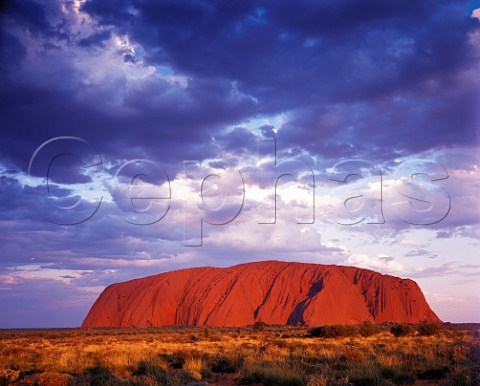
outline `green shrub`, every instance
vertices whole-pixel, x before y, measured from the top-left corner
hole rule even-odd
[[[410,325],[404,324],[396,324],[392,326],[390,330],[392,334],[396,337],[403,337],[412,334],[414,330]]]
[[[386,379],[392,381],[396,385],[408,385],[416,383],[416,375],[411,372],[405,369],[394,367],[384,367],[381,371],[381,376]]]
[[[203,330],[203,334],[205,339],[208,339],[210,334],[209,335],[209,331],[207,327],[204,327]]]
[[[265,386],[304,386],[304,381],[301,375],[292,369],[275,367],[267,367],[257,366],[253,365],[243,369],[242,373],[239,379],[239,384],[261,384]]]
[[[211,366],[212,371],[218,373],[235,373],[236,369],[234,364],[229,358],[222,356],[217,356],[217,357],[213,359]]]
[[[376,334],[380,332],[380,330],[376,325],[369,321],[364,321],[359,327],[359,334],[364,337],[368,337]]]
[[[312,337],[335,338],[338,337],[355,336],[358,331],[356,327],[352,325],[323,325],[325,326],[316,327],[310,330],[309,335]]]
[[[393,379],[395,376],[395,372],[394,368],[390,367],[385,367],[381,369],[381,374],[383,378],[393,380]]]
[[[393,379],[394,383],[397,385],[410,385],[415,384],[416,380],[416,378],[415,374],[405,370],[396,373]]]
[[[283,374],[269,373],[264,377],[263,382],[263,386],[303,386],[304,384],[302,377],[298,374]]]
[[[353,375],[349,377],[349,382],[355,386],[381,386],[386,385],[386,382],[382,381],[380,378],[373,374],[365,374],[363,375]]]
[[[108,368],[104,367],[97,363],[96,365],[91,367],[87,367],[84,371],[84,375],[86,376],[89,381],[89,385],[94,386],[98,386],[111,385],[116,383],[116,379],[111,373]]]
[[[260,332],[264,331],[266,324],[266,323],[262,321],[258,321],[254,323],[253,327],[253,331],[256,332]]]
[[[355,386],[382,386],[387,385],[392,383],[386,381],[381,372],[381,368],[375,360],[367,360],[357,364],[356,366],[349,370],[348,375],[348,381]]]
[[[447,376],[445,375],[450,372],[449,368],[446,366],[435,366],[418,372],[418,379],[423,380],[436,380],[443,379]]]
[[[186,359],[186,355],[185,352],[181,351],[174,351],[171,356],[170,367],[173,369],[182,369]]]
[[[133,372],[133,376],[147,376],[153,379],[158,383],[166,383],[168,376],[167,371],[157,365],[151,363],[146,361],[140,361],[137,366],[137,367]]]
[[[451,385],[454,386],[468,386],[469,382],[467,380],[466,376],[463,374],[454,374],[451,381]]]
[[[418,326],[417,329],[418,333],[423,336],[430,336],[436,334],[440,331],[440,327],[438,324],[434,323],[426,323]]]
[[[133,375],[145,375],[147,374],[148,366],[146,362],[144,361],[140,361],[137,366],[136,370],[133,371]]]

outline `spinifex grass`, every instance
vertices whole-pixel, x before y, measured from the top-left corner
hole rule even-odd
[[[433,329],[416,326],[405,336],[393,336],[390,326],[368,326],[368,334],[361,327],[335,328],[329,330],[349,332],[341,336],[333,337],[315,336],[311,329],[289,327],[267,326],[261,331],[254,331],[252,327],[232,328],[204,328],[184,327],[147,329],[41,330],[0,330],[0,384],[80,385],[181,385],[196,381],[220,385],[244,384],[325,386],[330,385],[401,385],[408,384],[429,385],[476,385],[479,381],[480,344],[478,326],[450,325]]]

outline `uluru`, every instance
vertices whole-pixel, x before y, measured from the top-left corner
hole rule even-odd
[[[429,306],[421,290],[415,281],[382,274],[371,270],[345,266],[282,262],[277,260],[242,264],[226,268],[204,267],[178,270],[110,285],[100,295],[90,310],[82,325],[83,328],[102,327],[156,327],[173,325],[192,326],[245,326],[260,320],[268,324],[288,325],[354,324],[369,321],[376,323],[392,322],[403,323],[442,322]]]

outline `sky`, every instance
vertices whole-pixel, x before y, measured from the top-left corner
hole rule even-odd
[[[417,281],[432,308],[444,322],[480,322],[480,180],[480,98],[480,1],[326,1],[276,2],[51,0],[6,0],[0,10],[0,328],[78,327],[102,290],[109,284],[186,267],[227,266],[254,261],[273,260],[356,266]]]

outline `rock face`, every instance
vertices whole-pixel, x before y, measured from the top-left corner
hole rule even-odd
[[[205,267],[179,270],[111,285],[105,289],[96,301],[82,324],[82,328],[101,327],[141,327],[175,325],[214,326],[244,326],[261,320],[269,324],[291,325],[352,324],[370,321],[375,323],[392,322],[416,323],[423,322],[441,322],[428,305],[420,288],[414,281],[381,274],[370,270],[341,266],[266,261],[239,265],[227,268]]]

